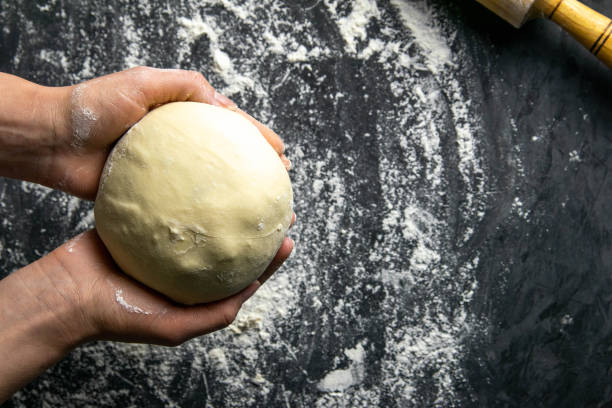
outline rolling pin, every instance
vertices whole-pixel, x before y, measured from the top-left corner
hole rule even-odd
[[[576,0],[476,0],[517,28],[521,27],[524,23],[532,19],[542,17],[552,20],[569,33],[594,55],[612,69],[612,42],[610,38],[612,34],[612,20],[595,11]]]

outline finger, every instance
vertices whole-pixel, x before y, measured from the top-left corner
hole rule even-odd
[[[254,124],[270,144],[281,156],[286,149],[280,137],[273,131],[237,107],[235,103],[225,96],[217,92],[201,73],[194,71],[190,71],[174,69],[159,69],[147,67],[137,67],[127,71],[136,79],[140,92],[144,95],[148,109],[162,104],[174,101],[190,101],[206,103],[230,109],[240,114]]]
[[[268,142],[282,158],[284,155],[285,147],[283,142],[281,138],[273,131],[264,125],[247,113],[237,107],[234,109],[232,109],[250,121],[254,125],[255,125],[260,132]]]
[[[275,257],[272,261],[268,267],[264,272],[257,280],[262,284],[266,282],[280,267],[286,260],[290,255],[295,245],[294,241],[290,238],[286,237],[280,247]]]
[[[294,225],[296,221],[296,214],[294,213],[293,212],[291,221],[290,226],[289,228],[291,229]]]
[[[227,98],[217,93],[201,73],[195,71],[191,71],[175,69],[159,69],[147,67],[136,67],[125,72],[131,77],[139,91],[144,98],[143,104],[149,109],[169,102],[178,101],[186,101],[201,102],[223,107],[232,107],[236,105]]]
[[[261,285],[257,280],[242,291],[225,299],[207,304],[189,307],[185,307],[181,309],[181,318],[175,320],[178,324],[177,330],[181,333],[182,341],[209,333],[227,327],[233,322],[241,307],[257,290]]]
[[[283,154],[280,155],[281,160],[283,163],[287,171],[291,170],[292,166],[292,164],[290,160]]]

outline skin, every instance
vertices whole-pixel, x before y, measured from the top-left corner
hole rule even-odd
[[[286,237],[273,261],[261,277],[242,292],[218,302],[194,306],[179,305],[124,275],[116,266],[95,231],[91,230],[81,234],[37,261],[12,273],[0,283],[0,403],[78,346],[91,340],[108,340],[176,346],[190,339],[228,326],[234,319],[243,303],[278,269],[291,253],[294,243]],[[196,72],[139,67],[91,80],[79,85],[55,88],[41,86],[11,75],[0,73],[0,80],[3,96],[0,100],[0,176],[32,181],[90,200],[94,199],[105,160],[114,142],[151,109],[170,101],[192,101],[212,104],[239,112],[253,122],[289,168],[290,164],[284,155],[284,146],[279,136],[241,110],[230,100],[216,92],[201,74]],[[139,309],[140,313],[122,306],[117,300],[117,293],[130,305]]]

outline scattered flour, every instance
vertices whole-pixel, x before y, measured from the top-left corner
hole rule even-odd
[[[44,61],[56,67],[66,69],[64,68],[69,67],[69,62],[67,57],[65,53],[61,52],[62,51],[54,50],[42,49],[39,54],[39,58]]]
[[[260,97],[264,97],[267,93],[250,76],[239,73],[235,68],[229,55],[221,49],[221,38],[223,35],[223,30],[214,19],[207,17],[203,19],[199,14],[194,17],[190,18],[185,17],[178,19],[182,27],[178,34],[184,45],[179,48],[179,59],[182,59],[189,51],[189,47],[194,41],[203,36],[208,38],[213,59],[215,72],[220,75],[223,81],[226,85],[219,89],[224,95],[231,96],[249,90],[253,91]],[[232,8],[235,12],[237,8]]]
[[[320,391],[327,392],[335,392],[344,391],[353,386],[357,385],[363,381],[365,374],[365,369],[364,365],[365,351],[361,343],[354,348],[345,350],[344,353],[349,359],[349,368],[345,369],[337,369],[328,373],[317,385],[317,387]]]
[[[74,130],[73,141],[73,145],[76,147],[83,147],[89,139],[93,128],[97,119],[97,116],[94,112],[91,107],[87,105],[85,94],[88,88],[88,84],[82,84],[74,88],[71,97],[72,121]]]
[[[293,232],[298,248],[284,267],[246,303],[229,329],[190,342],[177,349],[117,344],[88,344],[75,352],[70,363],[80,368],[79,353],[89,356],[102,368],[115,353],[129,357],[131,370],[146,374],[155,369],[146,386],[164,406],[179,406],[166,388],[179,374],[190,378],[229,407],[256,406],[260,396],[281,395],[290,407],[296,399],[318,407],[379,406],[386,400],[394,400],[397,406],[456,406],[465,382],[463,364],[466,337],[480,329],[469,308],[477,284],[474,274],[479,262],[478,253],[461,263],[454,253],[457,244],[467,242],[484,215],[487,182],[476,136],[478,125],[461,79],[462,54],[442,11],[433,8],[428,0],[391,0],[389,6],[373,0],[324,0],[293,8],[281,1],[182,0],[179,6],[164,11],[178,28],[176,34],[166,40],[176,42],[176,67],[188,66],[212,74],[221,93],[253,100],[256,115],[272,125],[276,117],[298,109],[303,115],[287,129],[291,143],[288,152],[295,164],[293,174],[298,222]],[[330,136],[330,148],[319,152],[311,146],[313,135],[324,138],[334,126],[322,127],[314,99],[334,77],[319,68],[349,58],[356,64],[375,65],[385,73],[394,102],[391,107],[374,107],[376,134],[363,134],[358,130]],[[346,143],[348,152],[332,148],[342,139],[348,143],[375,136],[378,162],[370,169],[380,187],[380,197],[373,208],[360,208],[351,188],[359,183],[353,169],[359,147]],[[332,331],[338,321],[351,321],[357,326],[373,318],[360,310],[366,300],[354,295],[365,281],[373,296],[382,294],[379,306],[384,311],[379,333],[384,350],[371,354],[372,339]],[[83,202],[24,183],[22,193],[35,195],[40,206],[56,204],[74,223],[71,228],[77,232],[93,226],[93,211]],[[119,35],[128,43],[120,62],[125,68],[154,60],[146,52],[147,24],[125,14]],[[91,55],[84,55],[82,61],[65,58],[64,51],[44,48],[39,59],[52,59],[74,82],[97,75]],[[322,375],[315,376],[306,368],[324,336],[342,336],[343,349],[331,355]],[[87,141],[96,115],[80,103],[83,87],[75,89],[75,145]],[[108,407],[118,400],[103,382],[85,382],[73,398],[83,398],[80,405],[96,406],[98,395]],[[341,45],[320,37],[316,23],[304,14],[317,7],[335,25]],[[281,369],[291,370],[295,384],[313,384],[318,391],[307,395],[297,386],[290,389],[270,378]],[[369,211],[381,214],[378,234],[371,242],[359,234]],[[344,113],[349,93],[337,88],[327,96],[330,109]],[[448,218],[445,194],[458,193],[460,229]],[[18,248],[0,240],[0,255],[12,255],[17,263],[27,261]],[[286,110],[274,104],[273,97],[286,88],[295,93]],[[191,47],[205,37],[211,60],[198,60]],[[129,304],[118,287],[114,300],[131,313],[148,313],[139,307]],[[447,161],[442,149],[450,137],[453,141],[457,161]],[[333,293],[331,287],[341,275],[356,283]],[[63,28],[81,42],[92,41],[69,23]],[[153,0],[133,2],[133,10],[152,9]],[[460,192],[450,190],[449,177],[461,178]],[[354,78],[366,91],[372,78]],[[302,339],[296,339],[292,324],[298,319]],[[115,377],[117,369],[110,368],[99,377]],[[25,31],[36,35],[32,23],[24,20]],[[43,401],[52,401],[53,393],[41,390]],[[381,366],[370,379],[368,366]],[[14,63],[18,64],[24,50],[19,48]],[[139,387],[126,377],[129,390]],[[52,372],[42,383],[55,382]],[[338,256],[333,264],[328,264],[328,255]],[[273,75],[260,64],[271,64]],[[200,406],[213,406],[207,398]],[[423,403],[424,394],[434,398]],[[230,31],[239,25],[240,33]],[[222,17],[214,11],[224,9]]]
[[[123,35],[128,45],[127,49],[127,53],[124,58],[124,67],[129,68],[142,65],[146,65],[146,61],[143,57],[142,52],[139,45],[142,44],[142,39],[138,30],[135,29],[134,21],[127,15],[119,15],[118,17],[122,27]]]
[[[131,313],[136,313],[148,315],[152,314],[152,313],[132,304],[128,303],[123,296],[123,289],[115,289],[115,299],[120,306],[127,311]]]
[[[426,65],[429,70],[437,75],[447,67],[454,65],[452,53],[449,45],[453,38],[444,38],[442,31],[435,17],[433,10],[429,9],[426,2],[410,2],[399,0],[391,0],[391,4],[399,10],[401,18],[406,26],[411,32],[415,39],[417,46],[421,48],[426,56]]]
[[[576,150],[574,150],[569,153],[569,162],[572,163],[580,163],[582,160],[580,156],[580,153]]]
[[[75,228],[76,231],[80,232],[89,229],[93,228],[95,223],[95,220],[93,208],[92,208],[82,215],[82,217],[79,221]]]
[[[367,38],[367,26],[371,19],[380,17],[379,10],[374,0],[357,0],[353,2],[351,14],[338,18],[337,22],[339,30],[346,43],[346,50],[354,54],[357,50],[357,45],[360,40],[363,41]],[[338,1],[325,1],[326,4],[332,15],[337,14]]]

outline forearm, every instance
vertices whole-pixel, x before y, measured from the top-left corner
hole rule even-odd
[[[76,308],[65,300],[62,296],[58,297],[56,289],[64,284],[54,277],[62,274],[55,274],[54,268],[61,268],[61,264],[54,261],[53,256],[42,259],[10,275],[0,282],[0,404],[7,399],[15,392],[62,358],[83,339],[74,328]]]
[[[66,103],[63,88],[51,88],[41,86],[9,74],[0,73],[0,87],[2,94],[0,101],[0,176],[23,179],[45,184],[54,163],[54,154],[60,144],[57,120],[61,115]]]

